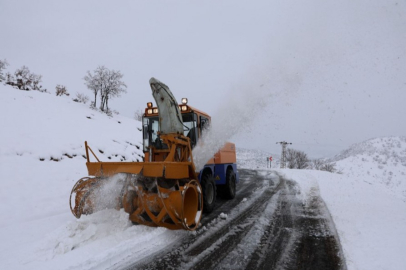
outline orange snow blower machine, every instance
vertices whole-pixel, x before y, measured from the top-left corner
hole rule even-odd
[[[135,224],[141,224],[155,227],[160,226],[175,230],[177,229],[194,230],[198,227],[203,212],[210,212],[214,209],[217,193],[228,199],[234,199],[236,191],[236,185],[239,180],[236,163],[235,145],[227,142],[204,166],[200,171],[196,172],[192,154],[192,150],[202,136],[206,132],[211,120],[210,116],[188,105],[186,99],[182,99],[182,103],[178,104],[167,86],[154,78],[150,78],[150,84],[157,107],[153,107],[152,102],[147,103],[147,107],[143,116],[143,140],[144,162],[101,162],[85,141],[88,173],[91,177],[84,177],[75,184],[70,194],[70,208],[75,217],[80,218],[82,214],[90,214],[107,207],[122,208],[129,214],[129,219]],[[89,151],[97,161],[90,161]]]

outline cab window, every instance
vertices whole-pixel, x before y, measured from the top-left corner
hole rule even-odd
[[[197,124],[197,115],[194,113],[190,113],[186,114],[182,114],[184,129],[184,135],[190,138],[191,140],[191,146],[193,149],[196,144],[198,139]]]

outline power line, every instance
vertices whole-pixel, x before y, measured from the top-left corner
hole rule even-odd
[[[282,148],[281,160],[280,164],[280,168],[282,169],[286,167],[286,148],[288,144],[292,144],[293,143],[289,143],[285,141],[280,141],[282,142],[276,142],[276,144],[281,144]]]

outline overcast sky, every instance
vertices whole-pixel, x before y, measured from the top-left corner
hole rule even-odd
[[[258,149],[279,154],[280,148],[275,142],[285,140],[293,143],[292,147],[306,151],[311,157],[332,156],[352,144],[374,137],[406,134],[406,2],[386,0],[300,1],[235,1],[36,1],[0,0],[0,23],[1,27],[0,59],[6,59],[10,64],[7,71],[13,72],[24,64],[33,72],[43,76],[43,86],[53,93],[57,84],[65,85],[72,96],[77,92],[91,95],[84,85],[83,78],[88,70],[93,70],[102,65],[122,72],[129,92],[111,102],[110,107],[131,118],[136,110],[143,109],[148,101],[153,101],[148,81],[153,76],[167,84],[177,98],[188,97],[191,105],[211,114],[214,121],[225,123],[224,128],[239,125],[231,139],[241,147]]]

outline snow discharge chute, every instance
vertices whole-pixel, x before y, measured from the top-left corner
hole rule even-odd
[[[89,214],[107,207],[122,208],[129,214],[129,218],[133,223],[156,227],[160,226],[175,230],[177,229],[194,230],[199,225],[203,209],[202,188],[199,184],[193,161],[190,138],[183,134],[184,126],[179,108],[173,95],[167,86],[154,78],[150,78],[150,84],[159,112],[159,129],[155,143],[148,146],[148,157],[145,162],[101,162],[85,141],[88,173],[94,177],[84,177],[75,184],[70,194],[70,208],[75,217],[80,218],[82,214]],[[97,161],[91,163],[89,151]]]

